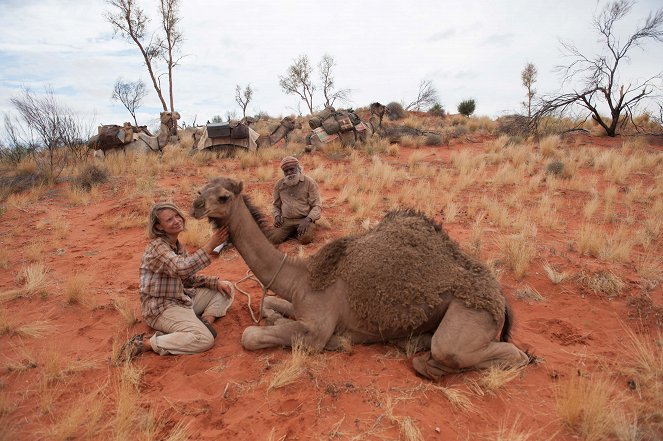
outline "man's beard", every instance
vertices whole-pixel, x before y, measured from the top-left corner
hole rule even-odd
[[[286,176],[285,175],[284,181],[287,186],[295,186],[299,181],[300,174],[299,172],[294,174]]]

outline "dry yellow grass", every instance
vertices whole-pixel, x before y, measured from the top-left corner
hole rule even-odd
[[[112,433],[114,439],[136,439],[136,430],[138,425],[141,421],[142,410],[140,406],[140,398],[139,387],[144,371],[134,363],[124,363],[118,371],[115,382],[116,399],[114,416],[109,423]]]
[[[408,416],[402,417],[394,414],[394,409],[395,403],[389,395],[383,401],[383,407],[386,417],[394,424],[399,427],[401,438],[406,441],[424,441],[424,438],[420,430],[412,418]]]
[[[125,214],[117,214],[104,217],[102,221],[102,225],[107,228],[113,230],[118,230],[139,227],[145,227],[147,224],[147,215],[140,215],[134,212],[132,212]]]
[[[524,368],[504,368],[493,366],[481,372],[481,376],[476,379],[466,378],[465,382],[472,392],[479,396],[490,395],[496,395],[497,391],[498,391],[521,375]]]
[[[5,203],[8,208],[15,208],[22,211],[27,212],[31,211],[39,200],[46,192],[49,188],[45,185],[40,185],[33,187],[26,191],[21,193],[16,193],[8,196]]]
[[[207,242],[211,232],[211,227],[207,219],[198,220],[192,217],[186,219],[186,230],[180,234],[179,238],[182,242],[195,248],[199,248]]]
[[[464,412],[477,412],[477,407],[472,402],[468,396],[468,394],[454,387],[445,387],[430,383],[427,383],[426,388],[427,389],[439,391],[449,402],[454,407]]]
[[[579,277],[579,282],[586,287],[595,293],[604,295],[608,298],[613,298],[621,295],[626,285],[616,274],[608,271],[598,271],[598,272],[590,274],[582,272]]]
[[[71,305],[76,304],[86,306],[93,306],[94,294],[90,288],[91,277],[84,273],[75,273],[65,281],[64,286],[63,293],[66,303]]]
[[[641,284],[645,289],[652,290],[656,288],[663,280],[663,257],[662,257],[654,252],[647,252],[635,259],[635,268],[641,280]]]
[[[301,338],[293,338],[292,344],[292,348],[290,357],[276,368],[269,383],[268,390],[277,389],[293,383],[298,380],[301,375],[307,370],[308,366],[311,362],[311,358],[309,354],[309,349]]]
[[[44,251],[45,243],[41,240],[33,239],[25,248],[24,252],[24,256],[25,260],[31,263],[39,262],[43,260],[45,252]]]
[[[0,313],[0,335],[7,335],[36,338],[40,337],[47,333],[52,332],[55,328],[48,320],[41,320],[26,324],[20,324],[12,320],[8,319],[4,313]]]
[[[522,429],[522,422],[520,414],[514,418],[509,422],[510,416],[507,414],[504,418],[500,420],[498,430],[490,433],[485,436],[485,440],[498,441],[515,441],[544,440],[538,434],[534,434],[531,430]],[[546,438],[550,440],[554,439],[554,436]]]
[[[602,249],[604,249],[606,241],[605,233],[593,224],[585,223],[581,227],[576,234],[576,247],[579,253],[594,257],[598,257]]]
[[[419,151],[413,151],[408,158],[408,166],[412,169],[414,169],[421,164],[423,160],[426,156],[425,152]]]
[[[587,441],[597,441],[606,439],[610,432],[612,424],[611,409],[618,408],[621,404],[614,398],[614,387],[613,382],[605,378],[585,378],[573,372],[569,374],[568,379],[560,382],[555,389],[555,395],[556,409],[563,423]]]
[[[126,299],[122,298],[113,299],[113,305],[118,312],[124,320],[127,327],[131,327],[137,323],[138,319],[132,303]]]
[[[20,288],[0,293],[0,302],[10,300],[21,297],[31,297],[38,295],[43,298],[47,297],[49,284],[47,279],[46,270],[43,264],[39,263],[34,263],[22,269],[17,276],[17,282],[23,286]]]
[[[544,138],[540,141],[539,146],[540,152],[543,158],[557,158],[562,154],[558,151],[561,144],[561,139],[559,135],[549,135]]]
[[[79,434],[86,438],[90,438],[97,434],[105,416],[104,409],[104,403],[103,390],[105,384],[96,390],[87,393],[77,398],[75,403],[71,406],[70,410],[54,420],[53,424],[49,426],[44,435],[48,440],[63,441],[76,439]]]
[[[402,186],[396,196],[397,200],[401,207],[410,207],[420,211],[429,217],[433,217],[436,211],[434,200],[433,196],[435,192],[430,184],[430,182],[426,180],[421,180],[411,185],[406,185]]]
[[[518,234],[516,235],[512,235],[502,239],[501,244],[501,248],[506,264],[513,272],[517,279],[522,279],[526,273],[529,266],[536,253],[536,248],[532,243],[532,239],[527,237],[523,234]]]
[[[607,235],[604,245],[599,251],[599,257],[606,261],[624,263],[630,261],[630,257],[633,246],[632,230],[622,227],[620,227],[617,231],[613,231],[611,234]]]
[[[587,203],[583,208],[583,213],[585,220],[589,221],[593,218],[597,210],[600,205],[600,200],[597,196],[593,196]]]
[[[550,263],[546,262],[543,267],[546,274],[551,282],[556,285],[561,283],[569,278],[570,275],[568,273],[561,271],[557,271]]]
[[[96,186],[91,188],[90,190],[87,190],[75,185],[67,187],[65,191],[65,196],[68,202],[73,205],[78,206],[87,206],[91,203],[99,200],[101,196],[99,189]]]

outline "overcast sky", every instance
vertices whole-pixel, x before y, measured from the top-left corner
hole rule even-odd
[[[186,123],[202,122],[230,111],[242,112],[234,99],[235,87],[250,84],[255,93],[247,113],[266,112],[273,116],[297,113],[298,105],[306,115],[306,106],[295,96],[283,94],[278,81],[297,56],[306,54],[315,67],[325,53],[331,55],[337,63],[334,72],[337,87],[351,89],[349,108],[366,106],[372,102],[412,102],[422,80],[431,80],[445,109],[454,114],[460,101],[472,98],[476,103],[476,114],[496,117],[505,113],[521,112],[526,93],[519,76],[528,61],[538,68],[536,88],[539,94],[557,91],[561,81],[553,68],[568,61],[561,54],[560,40],[572,42],[590,56],[597,52],[597,33],[592,27],[592,18],[606,3],[593,0],[416,1],[390,0],[325,1],[263,0],[241,1],[181,0],[182,54],[187,55],[174,72],[174,104]],[[120,77],[127,81],[144,80],[150,91],[137,115],[140,124],[154,124],[161,108],[137,47],[115,35],[103,14],[109,7],[104,0],[0,0],[0,112],[11,111],[10,99],[26,87],[38,93],[51,86],[60,101],[96,123],[120,123],[132,119],[122,105],[110,100],[114,83]],[[649,43],[642,49],[634,49],[624,77],[638,81],[663,71],[663,43]],[[641,0],[619,28],[625,36],[652,11],[662,6],[660,0]],[[153,30],[158,25],[156,0],[137,0],[150,18]],[[313,105],[323,104],[321,95],[315,96]]]

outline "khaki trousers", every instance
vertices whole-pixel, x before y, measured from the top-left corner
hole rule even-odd
[[[298,219],[283,218],[283,224],[279,227],[271,231],[269,238],[272,243],[277,245],[284,242],[291,237],[296,237],[300,243],[305,245],[311,243],[314,238],[316,227],[313,222],[310,223],[305,233],[301,237],[297,237],[297,229],[304,218]]]
[[[157,331],[150,339],[150,343],[154,351],[161,355],[173,354],[173,355],[201,353],[211,348],[214,343],[214,338],[211,333],[196,314],[203,316],[208,315],[219,317],[224,316],[234,300],[217,291],[206,288],[198,288],[193,298],[193,308],[187,308],[174,306],[167,309],[160,314],[150,326]]]

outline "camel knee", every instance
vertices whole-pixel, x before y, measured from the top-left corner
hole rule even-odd
[[[432,358],[441,364],[450,369],[455,370],[459,370],[464,368],[468,366],[467,357],[463,355],[460,351],[453,348],[436,348],[434,345],[431,349]]]

